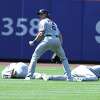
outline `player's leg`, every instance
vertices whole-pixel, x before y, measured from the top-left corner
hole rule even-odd
[[[62,47],[63,46],[59,46],[55,51],[57,55],[58,56],[59,56],[61,60],[64,67],[64,74],[67,76],[68,80],[72,80],[71,71],[68,61],[68,60],[65,55],[65,53]]]
[[[38,79],[42,79],[42,74],[44,73],[39,73],[35,72],[33,75],[33,78]]]
[[[28,73],[26,77],[33,77],[33,73],[35,72],[35,69],[37,61],[42,54],[48,49],[48,46],[46,42],[44,41],[42,41],[36,48],[32,56],[28,69]]]
[[[61,81],[65,81],[66,80],[66,76],[64,75],[49,75],[43,74],[42,76],[43,80],[47,81],[48,80]]]
[[[97,75],[91,75],[93,76],[89,75],[88,75],[86,76],[73,76],[73,80],[76,81],[97,81],[99,79],[95,76]]]

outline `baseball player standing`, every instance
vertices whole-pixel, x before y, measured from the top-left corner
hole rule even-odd
[[[37,12],[39,13],[37,13],[40,19],[39,26],[39,32],[38,32],[36,37],[33,41],[29,41],[29,45],[32,46],[34,45],[34,43],[42,38],[43,38],[41,42],[39,43],[34,52],[31,59],[28,69],[28,73],[25,79],[26,80],[30,80],[32,77],[35,71],[36,64],[38,59],[39,59],[42,54],[48,50],[50,50],[56,53],[57,55],[58,56],[59,56],[64,66],[64,74],[66,75],[66,79],[70,81],[72,81],[73,80],[71,76],[71,71],[69,66],[68,61],[65,55],[65,53],[61,45],[62,39],[62,37],[59,30],[57,26],[49,17],[48,11],[44,9],[42,9]]]

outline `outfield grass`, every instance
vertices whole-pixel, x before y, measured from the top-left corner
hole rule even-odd
[[[92,82],[76,82],[58,81],[51,81],[35,80],[26,81],[21,79],[1,79],[0,77],[0,100],[100,100],[100,81]],[[44,72],[50,74],[62,74],[63,72],[63,68],[61,67],[40,67],[38,66],[36,70],[39,72]],[[4,69],[2,68],[4,67],[0,67],[0,70]]]

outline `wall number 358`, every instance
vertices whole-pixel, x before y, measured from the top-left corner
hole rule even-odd
[[[14,23],[13,19],[8,17],[2,19],[3,23],[3,27],[1,33],[3,36],[9,36],[13,34],[14,32],[16,36],[23,36],[27,34],[28,33],[33,36],[34,36],[36,32],[38,29],[38,25],[39,19],[38,18],[34,18],[29,21],[29,25],[28,25],[27,21],[28,22],[27,18],[18,18],[16,23]],[[28,28],[29,27],[29,30]]]

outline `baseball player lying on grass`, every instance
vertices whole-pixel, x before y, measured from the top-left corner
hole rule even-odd
[[[28,68],[26,64],[21,62],[17,63],[12,63],[5,67],[1,74],[2,78],[25,78],[25,77],[27,73]]]
[[[73,81],[97,81],[100,77],[100,65],[90,66],[83,65],[79,65],[79,66],[72,70],[71,73],[73,77]],[[62,80],[62,81],[66,80],[66,76],[64,75],[45,75],[44,73],[43,78],[45,80]]]
[[[12,78],[20,79],[24,79],[26,76],[28,72],[28,65],[22,62],[18,62],[20,63],[12,63],[5,67],[1,74],[2,78],[9,79],[7,78],[11,78],[14,79]],[[38,73],[34,73],[33,78],[33,79],[36,78],[37,79],[42,78],[42,74]],[[43,75],[44,75],[44,74],[43,73]]]
[[[79,66],[72,70],[71,74],[72,74],[74,80],[77,81],[95,81],[99,79],[100,77],[100,65],[91,66],[79,65]],[[26,76],[28,72],[28,65],[22,62],[18,62],[20,63],[12,63],[10,64],[6,67],[5,68],[2,72],[2,74],[1,72],[2,78],[19,78],[24,79]],[[43,73],[34,73],[33,78],[37,79],[50,80],[63,80],[61,81],[67,80],[66,75],[47,75]]]

